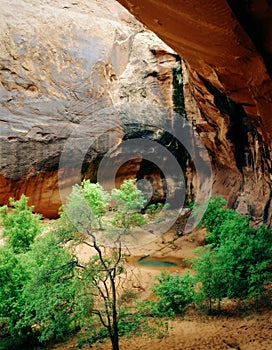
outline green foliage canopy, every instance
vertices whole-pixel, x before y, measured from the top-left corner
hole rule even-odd
[[[14,251],[16,253],[23,253],[28,250],[30,245],[34,240],[37,234],[41,233],[39,222],[40,224],[41,215],[35,214],[33,212],[34,206],[28,206],[28,198],[23,194],[20,199],[17,201],[11,198],[10,199],[10,206],[13,207],[12,211],[8,211],[8,207],[4,206],[0,208],[0,215],[1,223],[4,227],[3,232],[3,236],[7,237],[7,241],[9,245]]]
[[[115,226],[123,228],[125,232],[132,226],[140,226],[144,224],[145,220],[143,216],[138,212],[143,208],[146,201],[144,196],[142,192],[137,187],[135,183],[137,181],[134,179],[130,179],[123,182],[119,189],[112,189],[112,199],[117,202],[117,209],[112,222]]]
[[[212,197],[209,203],[201,224],[206,228],[208,233],[206,238],[210,246],[198,249],[197,253],[198,257],[193,261],[193,268],[196,272],[196,280],[201,283],[201,290],[202,296],[220,301],[223,297],[227,297],[231,299],[244,299],[248,297],[253,297],[261,294],[265,292],[264,284],[272,280],[272,231],[263,225],[257,229],[253,229],[250,225],[248,216],[240,215],[233,210],[222,207],[227,203],[220,197]]]
[[[166,272],[162,272],[160,276],[157,277],[157,282],[153,284],[152,291],[156,299],[154,304],[153,302],[153,312],[157,315],[163,317],[167,315],[170,316],[174,316],[175,314],[179,314],[183,312],[185,307],[193,301],[194,289],[194,281],[193,277],[189,273],[187,270],[183,275],[175,274],[171,274]]]
[[[90,206],[92,212],[97,219],[99,223],[100,228],[102,228],[102,215],[105,214],[109,207],[109,204],[110,196],[103,188],[99,183],[91,183],[90,180],[84,180],[82,183],[83,192],[84,196],[87,201],[89,206]]]

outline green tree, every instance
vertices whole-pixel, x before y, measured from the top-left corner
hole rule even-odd
[[[263,285],[272,281],[272,230],[263,225],[257,229],[254,234],[254,244],[251,244],[249,248],[248,253],[251,259],[251,263],[249,269],[250,274],[248,279],[249,287],[249,294],[253,296],[263,294],[265,290]]]
[[[240,215],[236,220],[226,221],[222,227],[222,236],[220,241],[220,245],[217,249],[217,254],[221,260],[228,277],[227,282],[228,286],[227,295],[230,298],[236,298],[243,299],[251,295],[264,292],[264,283],[271,281],[272,277],[272,273],[269,267],[272,263],[271,246],[272,248],[272,235],[271,230],[263,227],[256,230],[247,225],[248,219]]]
[[[85,199],[80,198],[80,190],[79,186],[74,186],[73,190],[62,210],[65,217],[71,221],[74,227],[79,234],[74,236],[74,240],[88,246],[96,251],[97,255],[81,268],[84,268],[83,278],[89,281],[90,286],[94,287],[93,296],[97,301],[91,312],[97,315],[101,323],[106,329],[112,343],[112,350],[119,350],[119,339],[118,320],[117,299],[116,282],[118,278],[121,267],[122,254],[120,236],[117,237],[117,241],[112,243],[115,245],[112,254],[107,254],[107,249],[97,238],[96,234],[92,231],[94,216],[91,209],[86,203]]]
[[[32,213],[33,207],[27,207],[28,199],[23,195],[19,201],[9,200],[13,208],[10,212],[5,205],[1,210],[1,217],[4,228],[4,234],[7,238],[0,250],[0,318],[8,327],[13,344],[12,349],[16,348],[15,344],[18,344],[18,348],[22,348],[24,341],[30,342],[36,338],[43,342],[52,338],[63,338],[78,322],[81,317],[79,313],[83,298],[77,296],[82,294],[84,283],[80,283],[80,268],[73,253],[68,251],[66,245],[73,235],[67,239],[62,230],[47,233],[33,240],[40,231],[40,215]],[[4,343],[4,349],[10,348],[8,344]],[[88,297],[88,304],[93,300]],[[82,310],[86,308],[87,302]]]
[[[4,227],[3,232],[3,236],[7,238],[8,243],[15,253],[24,253],[28,250],[30,245],[34,240],[37,234],[41,233],[41,228],[40,223],[41,215],[35,214],[33,212],[34,206],[28,206],[28,198],[23,194],[20,199],[17,201],[11,198],[10,199],[10,204],[13,208],[12,211],[8,211],[8,207],[6,206],[1,207],[0,212],[1,223]]]
[[[11,248],[6,245],[1,247],[0,248],[0,316],[1,320],[7,323],[10,332],[13,337],[17,337],[16,325],[20,318],[20,314],[22,305],[23,305],[21,296],[25,285],[28,279],[28,276],[21,262],[19,257],[16,256]]]
[[[97,219],[99,224],[100,230],[102,227],[102,217],[107,211],[109,207],[109,204],[110,196],[103,188],[99,183],[92,183],[88,180],[84,180],[82,183],[83,193],[92,211],[92,212]]]
[[[146,201],[142,192],[137,187],[135,183],[137,181],[134,179],[128,179],[130,180],[125,180],[119,189],[112,189],[112,199],[116,201],[117,205],[116,212],[114,216],[113,225],[123,228],[126,233],[131,226],[142,226],[145,222],[143,215],[139,212],[143,208]]]
[[[207,228],[208,233],[207,237],[207,241],[211,243],[210,247],[199,249],[198,254],[198,258],[194,260],[193,267],[196,272],[196,280],[201,283],[201,290],[202,296],[210,299],[210,306],[212,300],[216,298],[219,302],[223,297],[243,299],[259,295],[264,293],[264,284],[272,280],[272,273],[271,269],[272,259],[272,234],[271,230],[264,226],[254,230],[250,225],[249,217],[244,215],[240,215],[236,212],[222,207],[226,203],[220,198],[212,198],[202,221],[202,225]]]
[[[22,258],[24,265],[24,269],[27,271],[28,279],[25,283],[21,296],[23,302],[20,312],[20,319],[17,323],[17,329],[22,333],[26,328],[31,329],[32,335],[36,335],[41,343],[53,339],[64,339],[75,327],[79,325],[80,313],[77,306],[80,301],[79,295],[81,286],[79,282],[80,276],[80,268],[77,260],[69,250],[63,246],[63,242],[59,239],[57,231],[53,231],[47,233],[44,237],[40,237],[32,246],[30,251]]]
[[[196,303],[202,302],[203,300],[208,299],[209,303],[209,311],[212,312],[213,303],[217,301],[218,309],[220,309],[220,303],[223,298],[227,295],[227,278],[225,268],[221,261],[217,255],[215,250],[213,250],[209,247],[199,247],[195,252],[197,257],[192,260],[192,267],[195,272],[194,278],[197,286],[195,294],[194,299]]]
[[[158,276],[155,282],[152,287],[152,291],[156,299],[153,305],[153,312],[161,317],[167,316],[174,316],[175,314],[179,314],[183,312],[185,307],[193,301],[194,291],[194,280],[192,276],[191,277],[188,270],[183,275],[175,274],[171,274],[167,272],[162,272],[160,276]]]
[[[64,339],[69,332],[79,325],[87,305],[92,304],[92,299],[88,297],[88,304],[83,295],[84,284],[80,279],[80,268],[76,259],[63,245],[56,232],[48,232],[45,236],[39,237],[25,254],[15,254],[7,244],[0,248],[0,320],[7,324],[13,345],[11,349],[24,348],[24,343],[29,344],[34,341],[42,343],[51,339]],[[4,349],[10,348],[5,342]],[[84,299],[84,307],[80,307]],[[88,286],[88,293],[91,287]]]
[[[113,350],[119,350],[119,327],[121,314],[117,304],[118,296],[117,286],[123,277],[124,267],[122,255],[121,233],[114,234],[111,241],[112,246],[109,248],[104,241],[104,234],[95,230],[95,222],[97,215],[105,213],[104,208],[100,211],[100,201],[90,204],[91,200],[86,200],[86,195],[80,186],[75,185],[71,193],[62,209],[62,223],[65,227],[67,223],[68,228],[62,228],[62,232],[68,232],[70,228],[72,233],[68,234],[69,239],[71,239],[77,244],[81,243],[95,250],[96,254],[88,263],[81,266],[83,270],[83,279],[89,282],[94,300],[94,305],[91,309],[91,313],[97,316],[101,324],[106,330],[111,341]],[[112,196],[117,202],[116,214],[120,215],[117,220],[121,220],[120,225],[126,228],[130,227],[132,224],[137,225],[138,218],[135,214],[142,216],[140,213],[135,213],[136,210],[141,208],[145,200],[141,192],[135,187],[135,180],[127,180],[121,185],[120,190],[112,190]],[[95,210],[99,209],[99,214]]]

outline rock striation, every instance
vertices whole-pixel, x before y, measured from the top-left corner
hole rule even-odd
[[[266,0],[237,1],[233,0],[212,0],[208,3],[202,0],[192,1],[178,0],[163,1],[117,0],[123,5],[138,19],[152,30],[184,59],[188,78],[184,84],[189,118],[208,149],[213,163],[214,186],[212,191],[216,194],[222,194],[228,199],[229,205],[242,213],[248,213],[271,224],[271,201],[272,169],[271,165],[272,109],[272,4]]]
[[[148,31],[118,3],[112,0],[106,1],[69,0],[65,1],[51,0],[3,0],[1,4],[0,25],[1,32],[0,51],[0,205],[7,204],[10,197],[19,198],[22,193],[26,194],[37,211],[50,218],[56,217],[63,200],[60,194],[60,186],[63,193],[68,193],[73,183],[78,182],[80,175],[95,180],[99,162],[107,151],[126,137],[126,131],[122,126],[113,106],[132,102],[162,105],[169,109],[173,109],[172,94],[173,69],[177,66],[177,55],[152,33]],[[125,164],[118,174],[119,182],[125,177],[135,176],[142,163],[137,159]],[[78,158],[82,157],[82,149],[85,153],[81,163],[77,163]],[[66,156],[69,148],[73,157]]]
[[[146,126],[145,113],[139,112],[136,124],[130,125],[126,117],[121,117],[115,106],[141,105],[149,105],[163,106],[171,112],[175,106],[173,101],[175,73],[181,62],[175,51],[184,59],[182,70],[185,107],[190,124],[200,136],[209,153],[213,169],[213,193],[225,195],[229,206],[271,224],[272,206],[271,123],[272,99],[272,9],[267,0],[256,1],[212,0],[208,6],[204,0],[190,1],[119,0],[126,8],[160,37],[171,49],[147,29],[115,1],[59,0],[2,0],[0,19],[1,36],[0,49],[0,205],[6,204],[11,196],[17,198],[24,192],[38,211],[48,217],[56,217],[65,196],[73,184],[85,176],[95,181],[101,160],[111,147],[116,147],[124,140],[140,137],[170,145],[179,159],[182,152],[172,138]],[[119,149],[115,159],[124,163],[117,173],[116,183],[127,177],[141,176],[152,179],[153,190],[160,199],[164,194],[164,186],[159,169],[136,156],[128,161],[121,157],[124,150]],[[193,165],[185,159],[188,192],[193,198],[197,180]],[[152,121],[159,124],[158,109],[154,108],[147,112]],[[174,117],[170,116],[169,123],[174,125]]]

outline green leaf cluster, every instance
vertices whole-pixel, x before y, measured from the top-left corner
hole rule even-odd
[[[158,213],[160,213],[165,206],[167,206],[162,203],[159,203],[155,204],[150,204],[146,209],[146,211],[145,211],[149,218],[154,219]]]
[[[7,237],[7,241],[9,245],[15,253],[22,253],[26,252],[36,236],[38,234],[41,232],[40,227],[40,223],[41,215],[33,213],[34,206],[28,206],[28,198],[24,195],[17,201],[10,197],[10,206],[14,208],[10,212],[7,206],[0,207],[0,215],[1,225],[3,225],[3,236]]]
[[[162,272],[160,276],[157,277],[157,281],[153,284],[152,291],[156,299],[154,303],[152,303],[152,310],[154,315],[162,317],[169,316],[173,316],[177,314],[180,314],[184,311],[185,307],[193,301],[194,293],[194,278],[190,275],[188,270],[183,274],[171,274],[167,272]]]
[[[102,215],[106,213],[109,208],[110,195],[107,193],[99,183],[91,183],[90,180],[83,180],[82,184],[83,192],[84,196],[87,201],[89,206],[90,206],[92,212],[97,219],[99,224],[100,228],[102,228]]]
[[[129,179],[127,180],[126,180],[121,184],[120,189],[113,189],[112,192],[112,198],[116,200],[117,202],[118,208],[123,209],[121,210],[128,213],[131,211],[139,210],[142,209],[146,201],[142,192],[142,191],[137,188],[135,179]]]
[[[112,225],[123,228],[125,231],[132,226],[140,226],[145,224],[145,220],[142,214],[140,214],[140,210],[144,207],[146,200],[142,192],[137,187],[135,183],[137,181],[134,179],[130,179],[123,182],[119,189],[112,189],[112,199],[116,201],[117,205],[116,212],[112,221]]]
[[[209,245],[198,249],[196,253],[197,257],[193,262],[193,268],[196,272],[195,278],[201,285],[198,296],[203,299],[208,298],[210,301],[210,309],[213,300],[221,301],[223,297],[234,299],[243,299],[257,296],[265,292],[264,285],[272,280],[272,231],[264,225],[256,229],[251,227],[248,216],[240,215],[235,211],[222,207],[227,203],[220,197],[212,197],[209,203],[205,214],[202,221],[202,225],[206,228],[208,233],[206,238]]]
[[[16,254],[6,244],[0,249],[0,280],[1,284],[0,295],[0,319],[8,325],[9,332],[12,339],[24,341],[28,344],[33,340],[43,343],[51,339],[64,339],[70,332],[81,324],[80,320],[83,313],[79,305],[83,300],[81,294],[84,287],[84,283],[80,283],[80,274],[74,258],[71,254],[63,245],[56,232],[49,232],[44,236],[39,238],[30,246],[28,251],[24,254]],[[19,341],[19,349],[23,346]],[[84,310],[87,304],[84,302]],[[87,302],[92,302],[91,298]]]
[[[101,229],[110,228],[106,225],[108,224],[107,217],[109,213],[109,208],[113,206],[113,217],[110,221],[113,226],[123,229],[125,233],[130,227],[143,225],[146,221],[140,211],[144,206],[145,200],[143,193],[137,188],[135,179],[128,179],[123,182],[119,189],[113,189],[111,195],[106,192],[101,185],[92,183],[88,180],[84,180],[81,185],[74,185],[65,205],[61,208],[60,215],[64,224],[63,227],[67,227],[68,221],[74,227],[75,231],[84,231],[87,227],[95,228],[99,227]]]
[[[34,330],[32,325],[37,325],[36,331],[39,339],[42,342],[52,339],[64,339],[79,322],[75,319],[77,312],[77,304],[78,296],[81,286],[78,284],[79,272],[76,266],[76,261],[72,254],[64,247],[56,232],[49,232],[43,237],[37,240],[23,260],[25,271],[27,271],[28,279],[24,286],[21,297],[23,301],[20,318],[17,324],[17,328],[21,330],[30,326]]]
[[[15,335],[15,328],[19,318],[20,312],[22,305],[21,299],[22,291],[28,279],[28,276],[21,261],[20,262],[20,257],[16,256],[11,248],[7,246],[2,246],[0,249],[0,286],[1,284],[0,293],[0,318],[6,322],[11,333]]]
[[[17,348],[24,348],[24,341],[29,345],[38,341],[42,343],[51,339],[64,339],[70,331],[81,324],[82,309],[86,310],[87,303],[83,296],[83,291],[86,286],[81,281],[81,273],[77,265],[77,260],[73,255],[71,251],[66,248],[62,230],[53,230],[34,238],[42,232],[40,220],[41,216],[33,213],[33,207],[28,206],[28,198],[23,195],[18,201],[9,200],[14,209],[8,210],[7,206],[1,207],[1,222],[4,227],[4,243],[0,248],[0,321],[7,326],[11,338],[1,342],[0,349]],[[88,303],[93,303],[92,298],[88,297]],[[84,303],[84,307],[79,306]]]

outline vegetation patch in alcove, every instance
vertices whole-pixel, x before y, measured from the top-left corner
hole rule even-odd
[[[177,67],[174,68],[172,72],[173,76],[172,84],[173,86],[173,95],[174,111],[184,116],[186,116],[186,112],[184,99],[183,88],[183,79],[182,72],[181,59],[178,55],[176,58],[177,62]]]

